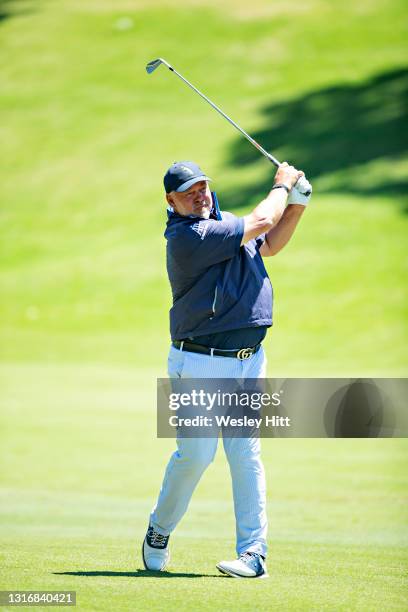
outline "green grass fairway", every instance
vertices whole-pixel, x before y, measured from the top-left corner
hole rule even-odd
[[[165,267],[163,173],[174,159],[195,159],[214,180],[221,206],[241,216],[263,198],[272,184],[274,169],[238,133],[164,68],[147,77],[145,63],[162,55],[280,159],[302,167],[314,185],[314,197],[290,245],[267,265],[275,291],[274,325],[265,342],[269,376],[397,377],[407,374],[407,158],[404,154],[405,105],[407,89],[405,3],[399,0],[273,2],[269,0],[188,0],[182,4],[165,0],[0,0],[0,137],[2,156],[0,167],[0,364],[1,558],[0,589],[76,590],[80,610],[335,610],[382,611],[407,609],[407,440],[265,440],[263,445],[269,496],[269,581],[238,581],[217,575],[215,562],[234,555],[234,527],[230,480],[222,448],[201,482],[187,514],[171,540],[172,560],[169,573],[155,576],[143,571],[140,550],[150,510],[156,498],[173,442],[155,438],[155,379],[166,374],[170,296]]]
[[[160,485],[163,469],[173,445],[172,440],[155,440],[153,409],[155,391],[153,370],[136,374],[132,368],[50,366],[6,366],[3,371],[2,431],[6,434],[3,445],[2,562],[1,589],[77,590],[78,606],[85,610],[235,610],[238,602],[244,610],[254,606],[274,610],[402,610],[406,586],[406,444],[404,440],[263,440],[263,446],[268,485],[270,534],[269,579],[252,582],[223,578],[215,569],[215,562],[234,555],[234,527],[229,475],[222,447],[201,481],[188,512],[171,540],[172,562],[164,576],[145,573],[140,554],[147,517]]]

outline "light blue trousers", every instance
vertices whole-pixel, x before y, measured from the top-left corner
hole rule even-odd
[[[260,438],[223,438],[224,448],[229,464],[232,481],[236,527],[236,548],[238,555],[246,551],[254,551],[266,556],[267,549],[266,538],[267,528],[266,505],[266,490],[264,469],[260,456]],[[217,449],[218,438],[177,438],[177,449],[171,457],[166,469],[164,478],[156,506],[152,510],[150,521],[156,531],[164,535],[170,535],[186,511],[192,495],[204,471],[213,460]],[[182,351],[171,346],[168,360],[169,378],[264,378],[266,373],[266,359],[262,348],[250,358],[242,361],[238,359],[204,355]],[[223,533],[220,525],[220,534]]]

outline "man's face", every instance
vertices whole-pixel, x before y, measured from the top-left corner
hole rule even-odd
[[[168,194],[166,194],[167,202],[173,207],[174,211],[183,216],[189,216],[191,215],[203,218],[209,218],[212,206],[212,202],[211,193],[207,181],[199,181],[184,192],[178,192],[174,191]]]

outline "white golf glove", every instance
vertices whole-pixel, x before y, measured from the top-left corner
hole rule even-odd
[[[292,189],[288,197],[287,204],[300,204],[306,206],[311,198],[312,190],[312,186],[303,175],[297,182],[295,186]]]

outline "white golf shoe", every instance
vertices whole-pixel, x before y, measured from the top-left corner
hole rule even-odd
[[[170,558],[170,554],[168,546],[169,536],[164,536],[155,531],[153,527],[149,526],[146,536],[143,543],[142,554],[144,566],[147,570],[158,571],[163,571],[166,567]]]
[[[220,572],[236,578],[266,578],[268,577],[266,565],[264,558],[260,554],[252,552],[243,552],[238,559],[231,561],[222,561],[216,565]]]

